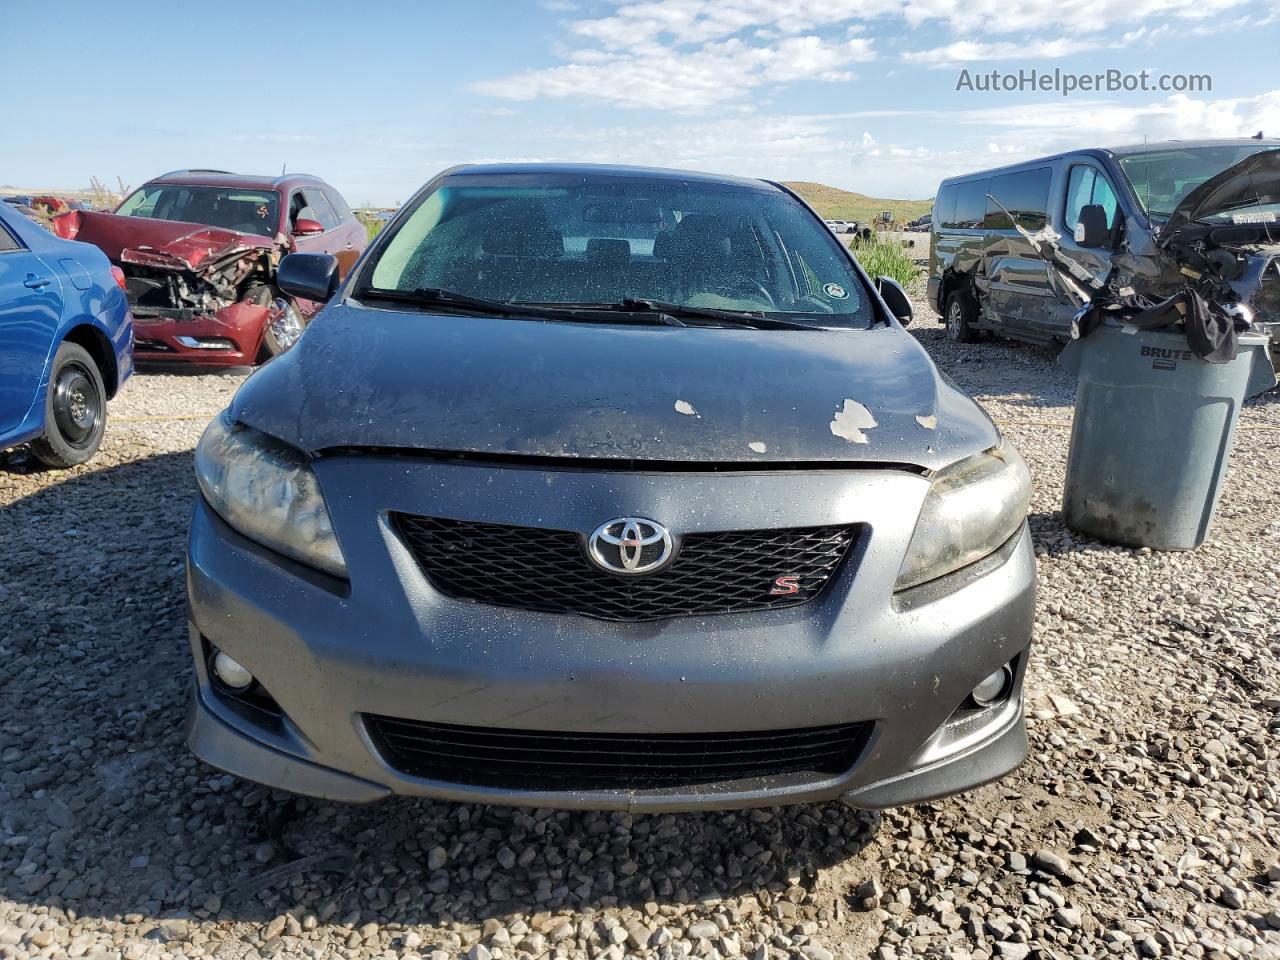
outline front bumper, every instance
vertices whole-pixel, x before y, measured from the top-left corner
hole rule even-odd
[[[151,315],[144,308],[139,316],[135,307],[135,355],[139,362],[150,364],[176,363],[236,367],[248,366],[257,362],[265,329],[270,317],[270,307],[240,301],[212,314],[179,318]]]
[[[198,501],[189,541],[188,588],[196,682],[188,719],[188,740],[196,753],[222,770],[295,792],[360,803],[395,794],[549,807],[658,811],[740,807],[844,798],[857,806],[880,807],[916,802],[978,785],[1011,771],[1026,754],[1021,688],[1032,627],[1035,590],[1034,560],[1026,527],[989,561],[893,598],[892,586],[928,484],[919,476],[882,470],[716,474],[608,474],[452,465],[370,457],[333,457],[315,464],[352,574],[348,584],[305,570],[242,538]],[[871,524],[860,556],[847,558],[821,597],[795,608],[631,624],[457,602],[435,591],[387,520],[388,511],[590,531],[606,518],[630,511],[687,532],[848,523]],[[568,791],[515,789],[415,778],[385,761],[365,726],[366,714],[476,727],[611,734],[773,731],[857,722],[874,724],[868,743],[847,771],[672,788]],[[227,652],[256,675],[284,713],[276,722],[259,722],[214,686],[206,668],[205,643]],[[1008,700],[985,711],[955,713],[978,680],[1012,660],[1016,672]]]

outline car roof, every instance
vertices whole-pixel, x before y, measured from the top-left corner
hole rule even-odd
[[[299,186],[312,186],[329,187],[326,182],[312,175],[299,173],[273,177],[269,176],[236,174],[224,171],[203,169],[187,169],[172,171],[151,179],[147,183],[167,183],[187,185],[255,189],[287,190]]]
[[[1229,138],[1225,139],[1180,140],[1154,141],[1150,143],[1107,147],[1090,147],[1065,151],[995,168],[984,169],[943,179],[942,183],[962,182],[1022,170],[1073,156],[1092,156],[1100,159],[1106,156],[1120,157],[1146,152],[1151,152],[1182,148],[1203,147],[1245,146],[1253,144],[1263,148],[1280,148],[1280,139]]]
[[[687,170],[625,165],[570,163],[486,163],[455,167],[445,172],[445,176],[562,175],[577,175],[585,177],[625,177],[631,179],[644,179],[721,184],[758,189],[780,189],[776,184],[765,180]]]
[[[1153,143],[1125,145],[1101,148],[1107,152],[1119,156],[1182,148],[1201,147],[1220,147],[1256,145],[1260,147],[1280,148],[1280,139],[1270,138],[1263,139],[1253,138],[1234,138],[1226,139],[1178,140],[1157,141]]]

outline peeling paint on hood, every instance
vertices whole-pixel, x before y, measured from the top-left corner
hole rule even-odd
[[[879,425],[865,405],[850,398],[845,400],[843,408],[838,409],[834,418],[829,425],[832,434],[852,442],[865,444],[869,442],[864,430],[874,428]]]
[[[323,309],[295,347],[254,374],[238,392],[231,411],[238,420],[313,454],[337,447],[401,448],[489,455],[653,460],[671,462],[901,462],[933,470],[995,445],[999,433],[981,409],[940,374],[914,336],[896,327],[841,331],[791,331],[557,322],[377,309],[343,301]],[[935,410],[939,423],[925,447],[916,418],[921,410]],[[673,414],[673,397],[698,396],[696,416]],[[873,443],[860,443],[832,430],[833,425],[849,432],[874,428]]]

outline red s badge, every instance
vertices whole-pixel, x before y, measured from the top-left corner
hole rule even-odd
[[[800,588],[798,583],[799,575],[783,575],[776,578],[774,582],[774,586],[769,595],[778,596],[784,596],[798,593]]]

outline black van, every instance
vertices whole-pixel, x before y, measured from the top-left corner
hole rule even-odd
[[[1275,333],[1280,327],[1280,140],[1180,141],[1074,151],[942,181],[933,207],[928,300],[945,320],[949,339],[972,343],[982,330],[1039,342],[1068,338],[1077,305],[1014,223],[1055,243],[1059,254],[1103,281],[1118,267],[1113,283],[1156,299],[1168,296],[1193,281],[1211,298],[1240,305],[1246,316]]]

